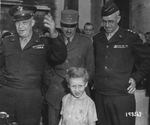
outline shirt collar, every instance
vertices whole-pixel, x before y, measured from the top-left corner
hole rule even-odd
[[[75,35],[75,34],[71,37],[69,37],[70,43],[72,41]],[[64,37],[65,40],[68,40],[66,39],[68,38]]]
[[[118,31],[119,27],[119,25],[114,32],[113,30],[113,32],[108,34],[106,33],[105,33],[107,38],[109,39]]]

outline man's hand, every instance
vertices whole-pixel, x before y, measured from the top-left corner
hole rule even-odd
[[[128,92],[128,93],[133,94],[135,93],[136,89],[136,83],[134,79],[132,78],[130,78],[129,81],[130,86],[127,88]]]
[[[53,38],[57,37],[58,33],[56,30],[55,25],[55,23],[53,19],[51,14],[49,12],[46,16],[45,14],[44,20],[43,23],[44,21],[44,26],[47,27],[50,33],[50,37]]]

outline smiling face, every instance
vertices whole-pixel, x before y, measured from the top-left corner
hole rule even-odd
[[[76,31],[76,27],[63,27],[62,25],[62,31],[65,36],[65,37],[69,38],[74,36]]]
[[[34,18],[31,18],[27,20],[19,21],[15,22],[15,24],[17,32],[20,37],[25,38],[29,37],[32,33],[32,27],[34,26],[35,22],[36,21],[32,19]]]
[[[120,21],[121,17],[119,15],[119,11],[116,12],[108,16],[103,16],[102,19],[102,23],[104,28],[107,33],[111,33],[115,31],[117,29],[119,21]]]
[[[69,83],[68,87],[69,87],[72,94],[75,98],[80,98],[83,94],[85,90],[85,89],[87,86],[87,82],[85,82],[85,78],[71,78],[70,80],[69,78]]]

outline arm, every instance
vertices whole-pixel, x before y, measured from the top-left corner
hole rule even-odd
[[[50,33],[50,35],[49,42],[50,46],[48,54],[48,58],[49,56],[50,58],[53,63],[53,64],[62,63],[64,62],[67,56],[67,50],[65,45],[64,42],[59,39],[58,34],[58,33],[55,27],[55,23],[50,13],[48,13],[44,18],[44,26],[47,27]]]
[[[48,49],[48,54],[47,54],[50,61],[48,61],[54,64],[60,64],[64,62],[67,57],[67,50],[66,46],[63,41],[60,40],[58,36],[57,38],[49,38],[50,43],[49,41],[49,43],[50,45]]]
[[[129,81],[130,86],[127,88],[128,92],[128,93],[133,94],[135,93],[136,89],[136,83],[140,82],[147,74],[150,70],[150,50],[144,43],[143,45],[143,41],[140,38],[135,36],[135,38],[133,44],[133,52],[135,55],[136,59],[137,60],[135,61],[140,60],[140,64],[137,69],[137,71],[132,73],[130,78]]]
[[[98,119],[97,118],[97,114],[96,110],[95,103],[92,101],[90,105],[88,107],[88,115],[87,116],[88,120],[88,124],[91,125],[95,125],[95,124]]]
[[[91,122],[93,123],[89,123],[89,125],[96,125],[96,122]]]
[[[133,78],[137,84],[139,82],[150,72],[150,49],[147,45],[143,44],[143,41],[137,36],[134,40],[132,47],[133,47],[132,50],[133,48],[133,52],[137,60],[140,60],[140,63],[138,67],[136,72],[132,73],[131,78]]]
[[[61,118],[58,125],[62,125],[62,116]]]

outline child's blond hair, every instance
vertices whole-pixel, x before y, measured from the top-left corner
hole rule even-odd
[[[69,80],[72,78],[84,78],[85,82],[88,82],[89,78],[89,75],[87,71],[84,67],[70,67],[66,76],[66,79],[69,84]]]

